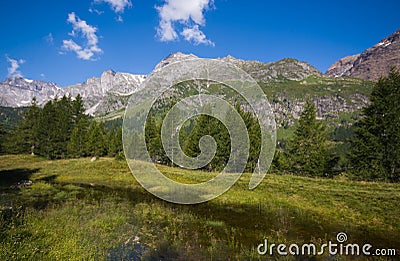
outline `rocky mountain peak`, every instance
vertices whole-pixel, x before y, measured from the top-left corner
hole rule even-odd
[[[17,85],[20,85],[24,83],[25,82],[30,82],[30,80],[25,78],[20,75],[15,75],[13,76],[12,76],[8,78],[7,78],[2,82],[5,83]]]
[[[388,37],[383,39],[375,45],[367,49],[360,54],[345,57],[336,62],[327,70],[326,75],[333,77],[342,77],[346,76],[370,80],[377,80],[381,77],[387,75],[391,67],[396,67],[400,70],[400,29]]]
[[[170,54],[159,63],[156,66],[154,70],[158,70],[171,63],[185,60],[198,58],[196,55],[192,54],[185,54],[181,52],[175,52],[177,53],[172,53]]]
[[[235,65],[251,75],[256,80],[262,82],[292,80],[302,80],[311,75],[323,76],[319,70],[307,63],[291,58],[286,58],[276,62],[265,63],[260,61],[252,60],[244,60],[229,55],[218,59],[222,61],[229,62]],[[198,57],[192,54],[185,54],[180,52],[169,54],[166,58],[165,58],[156,66],[155,71],[171,63],[184,60],[198,58]]]
[[[349,76],[349,73],[354,66],[355,61],[360,57],[360,54],[355,54],[357,55],[347,56],[337,61],[329,67],[326,73],[328,76],[335,77]]]
[[[286,58],[275,62],[265,63],[259,61],[251,60],[245,60],[239,59],[229,55],[223,58],[220,58],[220,60],[232,63],[251,75],[254,79],[260,82],[268,82],[272,81],[276,82],[286,80],[302,80],[307,77],[312,75],[316,75],[321,76],[322,74],[319,70],[307,63],[291,58]]]
[[[106,92],[112,89],[113,87],[113,81],[116,74],[113,70],[109,70],[104,72],[103,72],[100,78],[100,85],[104,92]]]
[[[115,76],[116,72],[110,69],[110,70],[105,71],[102,73],[100,78],[103,79],[107,78],[111,78]]]
[[[57,84],[49,82],[46,82],[38,80],[31,80],[24,77],[20,75],[16,75],[5,79],[1,84],[3,84],[11,86],[15,86],[26,89],[26,88],[32,90],[39,90],[41,89],[43,85],[49,86],[53,86],[57,88],[61,88]]]
[[[94,77],[89,79],[84,83],[70,86],[63,88],[63,93],[69,94],[74,97],[80,94],[85,102],[85,105],[89,114],[96,115],[100,113],[104,113],[123,108],[126,104],[126,97],[139,90],[142,83],[146,77],[145,75],[136,75],[128,73],[116,72],[112,70],[104,71],[99,78]],[[122,98],[124,102],[120,102]]]
[[[382,40],[377,44],[372,48],[386,48],[390,45],[399,41],[400,41],[400,29],[388,37]]]
[[[219,59],[223,61],[235,62],[239,61],[243,61],[245,60],[239,59],[231,55],[228,55],[225,57]]]
[[[17,75],[6,79],[0,83],[0,105],[4,106],[15,107],[27,106],[32,102],[33,97],[37,97],[37,102],[40,104],[50,99],[54,99],[57,95],[61,89],[61,87],[54,83],[27,79],[19,75]]]

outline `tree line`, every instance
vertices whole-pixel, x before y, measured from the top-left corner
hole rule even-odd
[[[387,77],[381,79],[376,83],[370,96],[370,105],[364,108],[350,135],[343,129],[337,129],[337,134],[348,146],[344,155],[344,164],[338,167],[337,143],[330,139],[325,122],[317,120],[317,111],[313,102],[308,99],[296,125],[293,137],[277,150],[272,165],[272,171],[312,177],[331,177],[344,172],[350,177],[358,180],[400,182],[400,73],[392,69]],[[6,133],[0,127],[0,149],[7,153],[31,153],[51,159],[71,158],[93,156],[112,156],[123,157],[122,138],[122,128],[106,128],[104,123],[100,123],[85,114],[82,98],[78,95],[74,100],[67,96],[47,102],[41,109],[37,104],[35,98],[17,128],[10,133]],[[215,139],[218,149],[211,162],[201,169],[209,171],[220,171],[226,166],[231,152],[231,144],[228,130],[220,121],[213,117],[204,114],[188,121],[180,130],[179,142],[186,155],[194,158],[200,154],[199,142],[201,137],[209,135]],[[153,111],[149,115],[146,122],[145,142],[151,158],[154,162],[172,166],[173,164],[164,150],[161,139],[162,113]],[[247,112],[237,103],[235,108],[245,123],[251,144],[245,171],[253,172],[256,167],[261,145],[260,127],[252,112]]]
[[[8,153],[20,154],[29,153],[45,157],[49,159],[62,159],[67,158],[113,156],[122,156],[122,128],[107,129],[103,123],[100,123],[86,115],[82,97],[79,95],[74,99],[68,96],[64,96],[59,99],[57,98],[46,103],[42,108],[38,106],[35,97],[32,101],[31,105],[23,115],[21,120],[16,128],[10,134],[3,135],[2,150]]]

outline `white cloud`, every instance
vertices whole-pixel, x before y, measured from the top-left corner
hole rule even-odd
[[[68,51],[72,51],[76,53],[78,58],[85,60],[94,60],[93,57],[97,54],[101,54],[102,50],[98,46],[98,37],[96,34],[98,28],[88,25],[86,21],[82,20],[73,13],[69,13],[67,21],[73,25],[73,30],[69,35],[73,37],[77,37],[80,33],[86,41],[84,45],[82,46],[78,44],[72,39],[67,40],[63,40],[62,49]]]
[[[44,37],[44,38],[48,44],[48,45],[53,46],[54,44],[54,38],[52,34],[53,33],[49,33],[48,35]]]
[[[185,38],[186,41],[192,42],[196,45],[203,44],[214,46],[216,45],[211,41],[207,39],[204,33],[200,30],[198,25],[194,25],[194,26],[190,28],[186,28],[182,31],[181,35]]]
[[[108,3],[113,11],[118,14],[123,13],[125,9],[125,8],[129,8],[132,7],[132,2],[129,0],[96,0],[93,2],[98,3]]]
[[[121,15],[119,15],[116,19],[117,22],[121,22],[122,24],[123,20],[123,19]]]
[[[199,28],[199,26],[204,26],[206,22],[203,13],[213,7],[213,0],[165,0],[165,4],[162,6],[156,6],[156,10],[158,11],[160,19],[159,25],[157,29],[157,35],[161,41],[172,41],[178,39],[178,34],[174,25],[174,23],[178,23],[187,27],[180,34],[188,41],[192,41],[196,44],[203,44],[214,45],[211,41],[207,39],[205,35]]]
[[[14,59],[11,58],[6,55],[6,58],[9,63],[10,63],[10,67],[8,67],[8,75],[9,77],[14,76],[22,76],[21,72],[18,70],[20,66],[20,65],[25,63],[25,60],[21,59],[18,60]]]
[[[100,11],[96,9],[91,8],[90,7],[88,11],[91,13],[95,13],[99,15],[101,15],[105,12],[104,11]]]
[[[178,36],[171,22],[172,21],[162,21],[164,20],[160,21],[159,28],[157,29],[157,33],[160,38],[161,41],[172,41],[177,39],[178,37]]]
[[[73,29],[72,34],[76,35],[77,32],[81,32],[86,39],[87,39],[89,45],[97,45],[98,41],[98,38],[96,34],[97,28],[92,26],[88,25],[86,21],[82,20],[73,13],[69,13],[67,21],[73,25]]]

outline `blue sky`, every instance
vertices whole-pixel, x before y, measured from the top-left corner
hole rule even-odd
[[[286,0],[280,1],[196,0],[54,0],[16,0],[0,2],[0,80],[12,75],[20,74],[28,78],[55,82],[63,86],[85,81],[88,77],[99,76],[104,70],[111,69],[118,71],[143,74],[150,72],[159,61],[170,53],[177,52],[192,53],[201,57],[220,57],[231,55],[240,58],[268,62],[290,57],[308,62],[324,72],[335,61],[344,56],[359,53],[400,28],[400,0],[382,1],[300,1]]]

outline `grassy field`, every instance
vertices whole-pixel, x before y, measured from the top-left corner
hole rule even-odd
[[[400,254],[400,184],[354,182],[342,177],[335,179],[314,179],[295,176],[270,174],[255,190],[248,190],[250,175],[246,174],[226,193],[211,202],[195,205],[176,205],[159,200],[147,192],[135,181],[128,168],[126,162],[105,158],[92,162],[86,158],[81,159],[50,161],[31,156],[0,156],[0,163],[0,223],[0,260],[19,260],[23,259],[46,260],[140,260],[249,260],[282,259],[278,256],[259,256],[255,248],[266,239],[271,243],[312,243],[319,245],[331,240],[336,242],[336,234],[343,231],[347,234],[349,243],[370,243],[376,248],[396,248]],[[161,171],[173,179],[189,183],[203,181],[216,174],[160,166]],[[18,181],[32,179],[33,185],[22,188],[12,186]],[[329,260],[346,259],[344,256]]]

